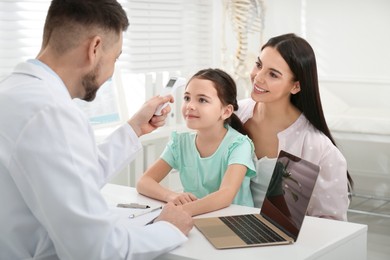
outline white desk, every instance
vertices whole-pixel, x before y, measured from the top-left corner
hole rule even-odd
[[[306,217],[304,222],[298,239],[296,243],[291,245],[273,246],[238,249],[233,249],[217,250],[210,244],[196,228],[192,229],[189,235],[189,239],[186,243],[158,259],[186,259],[229,260],[246,259],[244,260],[257,259],[319,259],[323,260],[328,259],[367,259],[367,226],[359,224],[310,217]],[[127,201],[145,203],[154,206],[160,205],[162,203],[138,194],[134,188],[110,184],[108,184],[102,189],[102,193],[110,205]],[[234,205],[232,205],[227,208],[199,216],[197,217],[203,217],[229,215],[234,215],[248,213],[258,213],[259,209]]]

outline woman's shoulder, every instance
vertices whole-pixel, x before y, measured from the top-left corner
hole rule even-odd
[[[245,98],[247,99],[242,99],[238,101],[238,110],[234,112],[243,123],[244,123],[253,116],[254,106],[255,108],[256,102],[251,98]]]
[[[303,113],[297,121],[295,127],[293,124],[293,131],[290,131],[289,135],[285,137],[285,143],[294,146],[300,147],[304,150],[300,153],[305,153],[305,157],[316,157],[317,161],[322,159],[320,158],[331,157],[338,160],[345,161],[345,159],[338,147],[335,146],[332,142],[327,136],[312,125],[306,118]],[[292,135],[296,135],[294,139]],[[295,139],[295,141],[290,141]]]
[[[330,139],[322,132],[312,125],[306,118],[302,113],[301,118],[302,121],[300,126],[298,126],[298,132],[302,132],[302,134],[306,135],[308,139],[310,137],[314,141],[318,141],[319,143],[323,143],[327,145],[334,146]]]

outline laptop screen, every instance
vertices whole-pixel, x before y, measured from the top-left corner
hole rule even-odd
[[[279,154],[260,213],[264,217],[269,221],[292,237],[296,241],[307,210],[308,205],[318,176],[319,170],[318,166],[300,158],[281,150]]]

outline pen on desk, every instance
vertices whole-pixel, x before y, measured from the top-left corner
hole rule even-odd
[[[143,209],[150,208],[150,206],[136,203],[131,203],[127,204],[123,203],[119,203],[118,205],[117,203],[117,207],[126,208],[134,208]]]
[[[152,220],[145,224],[145,226],[148,225],[153,224],[155,220],[156,220],[158,216],[152,219]]]
[[[151,208],[147,210],[135,213],[129,215],[129,218],[133,218],[146,214],[156,211],[163,208],[161,207],[163,206],[160,206],[156,208]]]

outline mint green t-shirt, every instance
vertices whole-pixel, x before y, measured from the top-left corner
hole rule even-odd
[[[254,156],[254,145],[250,139],[229,126],[225,126],[228,130],[223,140],[214,154],[203,159],[196,148],[195,142],[196,132],[189,132],[181,133],[173,132],[170,140],[162,154],[161,158],[169,164],[173,168],[179,171],[181,182],[185,192],[189,192],[200,198],[206,197],[205,196],[218,190],[220,186],[228,166],[232,164],[241,164],[247,167],[247,172],[240,189],[234,199],[232,203],[247,206],[254,207],[250,186],[250,178],[256,175],[256,172],[253,160]]]

